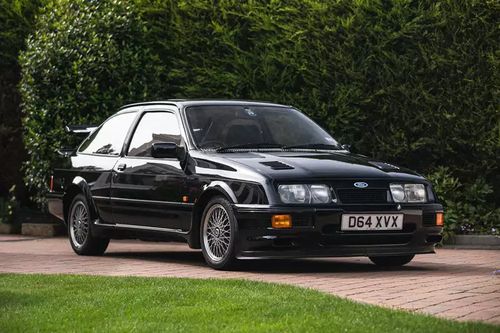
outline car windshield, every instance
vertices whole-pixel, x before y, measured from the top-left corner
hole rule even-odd
[[[186,108],[186,113],[191,133],[197,146],[202,149],[215,149],[221,151],[228,149],[268,149],[272,148],[299,149],[340,149],[339,144],[328,133],[306,116],[297,110],[291,108],[266,106],[217,106],[195,106]]]

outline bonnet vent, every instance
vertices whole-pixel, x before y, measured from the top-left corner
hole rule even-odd
[[[271,161],[269,162],[259,162],[262,164],[266,166],[270,167],[274,170],[285,170],[294,169],[293,167],[284,163],[277,161]]]
[[[384,171],[395,171],[400,170],[400,168],[394,165],[387,163],[382,162],[378,162],[370,161],[368,163]]]

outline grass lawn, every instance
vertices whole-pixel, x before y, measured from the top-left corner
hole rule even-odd
[[[354,332],[491,332],[500,332],[500,327],[476,323],[463,323],[448,321],[431,317],[359,304],[310,290],[281,285],[235,280],[203,280],[166,278],[108,277],[56,275],[30,275],[0,274],[0,332],[60,332],[83,331],[116,332],[148,331],[203,332]]]

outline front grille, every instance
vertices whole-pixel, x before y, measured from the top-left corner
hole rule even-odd
[[[344,204],[370,204],[387,203],[387,190],[383,189],[338,189],[337,192],[340,202]]]

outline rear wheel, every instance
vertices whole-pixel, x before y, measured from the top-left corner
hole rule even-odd
[[[109,243],[109,239],[105,238],[97,238],[92,235],[92,226],[90,212],[86,198],[82,194],[78,194],[73,200],[69,210],[68,219],[68,232],[70,243],[75,253],[82,255],[102,255],[105,251]]]
[[[200,231],[202,252],[208,265],[216,269],[228,269],[234,266],[236,262],[235,251],[235,244],[237,237],[237,222],[230,204],[224,197],[214,197],[206,206],[202,217],[202,221]]]
[[[379,266],[394,267],[398,266],[402,266],[408,263],[413,259],[415,255],[408,255],[404,256],[383,256],[369,257],[370,260],[374,263]]]

